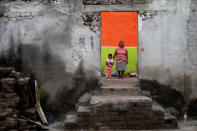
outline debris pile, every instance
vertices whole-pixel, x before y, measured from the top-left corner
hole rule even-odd
[[[6,68],[0,67],[0,130],[4,131],[9,130],[15,129],[20,130],[30,130],[34,129],[36,130],[43,129],[45,126],[42,125],[40,121],[39,115],[36,113],[38,112],[34,104],[36,99],[35,96],[34,98],[35,94],[31,92],[33,91],[30,87],[29,78],[23,77],[22,77],[20,73],[16,72],[13,68]]]

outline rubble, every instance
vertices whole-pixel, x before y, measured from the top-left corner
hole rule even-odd
[[[32,104],[30,96],[31,92],[29,92],[29,87],[30,89],[29,83],[29,79],[21,76],[18,74],[21,74],[17,72],[12,68],[6,68],[0,67],[0,129],[1,131],[14,130],[38,130],[42,129],[40,126],[25,119],[21,116],[24,116],[33,121],[39,122],[40,121],[36,111],[35,105],[33,104]]]

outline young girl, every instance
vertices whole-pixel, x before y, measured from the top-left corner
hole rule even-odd
[[[108,59],[106,61],[106,78],[111,77],[112,68],[114,63],[113,59],[112,58],[112,54],[108,54]]]

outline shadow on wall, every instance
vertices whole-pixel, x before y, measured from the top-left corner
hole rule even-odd
[[[51,53],[50,47],[45,43],[41,48],[32,44],[30,45],[20,44],[16,47],[13,45],[17,45],[11,42],[8,50],[1,53],[0,60],[0,66],[7,67],[15,67],[16,71],[19,71],[23,73],[27,76],[31,78],[32,82],[35,78],[37,80],[40,90],[41,100],[41,104],[45,113],[48,114],[50,120],[48,121],[51,122],[55,119],[59,119],[64,118],[64,114],[74,109],[76,104],[78,101],[79,97],[89,90],[94,89],[98,87],[98,78],[93,76],[94,77],[88,77],[84,70],[83,61],[81,61],[76,71],[72,73],[66,72],[65,61],[62,61],[58,56]]]
[[[192,99],[189,105],[188,111],[187,111],[189,116],[195,119],[197,119],[197,99],[193,99],[193,101]]]
[[[171,88],[170,85],[163,85],[157,82],[158,81],[154,81],[148,80],[140,79],[140,88],[143,90],[149,91],[150,92],[153,99],[164,106],[164,108],[172,107],[179,111],[179,115],[182,115],[184,113],[183,111],[184,105],[185,107],[184,96],[182,94],[174,89]]]

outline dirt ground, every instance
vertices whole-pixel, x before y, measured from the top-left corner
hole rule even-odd
[[[170,129],[164,130],[160,129],[162,130],[143,130],[146,131],[197,131],[197,120],[190,120],[188,121],[179,121],[178,124],[178,129],[174,129],[168,130]]]

